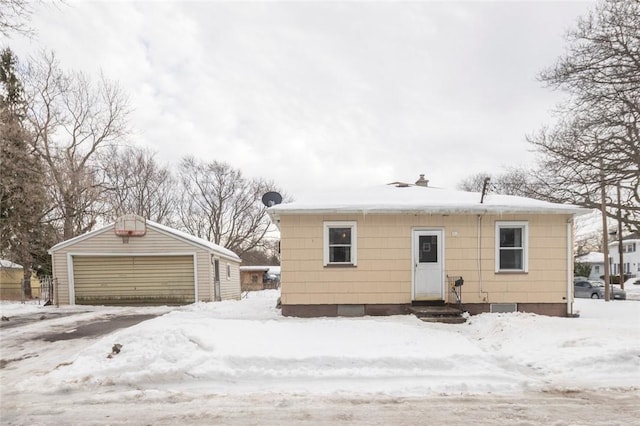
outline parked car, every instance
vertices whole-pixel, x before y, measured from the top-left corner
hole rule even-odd
[[[640,286],[640,277],[635,277],[627,280],[624,284],[625,288],[629,288],[628,287],[633,285],[638,286]]]
[[[605,297],[605,289],[604,284],[584,280],[574,282],[574,296],[577,298],[590,298],[597,299]],[[610,298],[615,299],[626,300],[626,292],[618,287],[611,285],[610,288]]]

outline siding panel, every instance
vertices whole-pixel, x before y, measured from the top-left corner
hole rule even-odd
[[[358,215],[351,214],[333,215],[281,215],[280,220],[282,276],[282,303],[319,304],[328,297],[315,297],[319,294],[331,295],[333,303],[411,303],[412,275],[412,230],[419,227],[440,228],[444,231],[445,255],[445,274],[464,276],[463,303],[506,302],[514,303],[537,302],[559,303],[566,302],[568,268],[567,249],[567,223],[571,215],[484,215],[479,223],[477,216],[426,214],[422,215],[406,214],[389,215],[377,214]],[[495,273],[495,222],[511,220],[529,222],[529,273],[515,274]],[[322,222],[327,220],[357,221],[358,230],[358,266],[351,268],[323,267]]]

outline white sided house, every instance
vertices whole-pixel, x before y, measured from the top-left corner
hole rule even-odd
[[[233,252],[213,243],[134,215],[125,215],[112,224],[58,244],[49,250],[53,265],[53,275],[57,282],[57,294],[56,301],[60,304],[126,305],[169,304],[188,304],[197,301],[216,301],[240,298],[240,276],[239,272],[240,258]]]
[[[610,272],[614,275],[619,275],[622,270],[624,274],[633,277],[640,276],[640,234],[636,233],[632,233],[622,238],[622,269],[621,268],[619,250],[619,241],[610,241],[608,245],[609,251]]]
[[[415,304],[456,304],[460,301],[464,309],[472,314],[493,311],[520,311],[561,316],[572,315],[573,306],[573,216],[589,212],[575,206],[551,203],[521,197],[489,194],[481,201],[481,194],[432,188],[422,178],[414,185],[398,183],[358,190],[312,194],[293,202],[272,206],[267,210],[281,232],[281,304],[283,314],[291,316],[380,315],[407,313]]]
[[[593,280],[601,280],[604,273],[604,253],[600,252],[590,252],[586,254],[575,258],[575,262],[580,263],[587,264],[591,266],[591,270],[588,279]]]

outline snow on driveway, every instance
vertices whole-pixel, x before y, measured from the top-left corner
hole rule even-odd
[[[0,370],[3,413],[19,412],[24,396],[71,400],[91,400],[93,404],[123,402],[143,396],[155,403],[187,394],[192,398],[209,398],[213,396],[272,395],[314,395],[332,398],[340,395],[403,398],[449,395],[472,397],[491,395],[521,395],[528,393],[604,392],[640,396],[640,301],[576,300],[580,318],[555,318],[522,313],[478,315],[459,325],[425,323],[412,316],[307,319],[282,317],[275,307],[277,291],[252,292],[247,300],[212,303],[201,303],[179,308],[88,308],[88,312],[0,331],[2,340],[2,360],[13,360]],[[146,314],[152,312],[166,314],[102,337],[49,343],[37,338],[47,332],[75,329],[75,322],[93,320],[110,315]],[[0,305],[3,313],[19,314],[19,308]],[[115,343],[122,345],[120,353],[107,357]],[[55,308],[29,308],[35,315]],[[81,403],[73,406],[82,413]]]

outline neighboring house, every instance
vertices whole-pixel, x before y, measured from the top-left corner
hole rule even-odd
[[[575,258],[575,262],[580,263],[587,264],[591,266],[591,270],[590,274],[587,278],[590,280],[601,280],[601,278],[604,274],[604,253],[598,252],[590,252],[586,254]]]
[[[623,269],[624,274],[632,276],[636,276],[640,275],[640,234],[634,233],[623,237],[622,241]],[[610,273],[613,275],[620,275],[619,241],[611,239],[608,245],[609,251]]]
[[[55,245],[49,250],[53,263],[53,276],[57,279],[58,295],[57,300],[59,304],[101,304],[110,305],[185,304],[201,301],[240,299],[239,257],[231,251],[205,240],[134,215],[126,215],[109,225]]]
[[[278,279],[276,275],[272,273],[271,269],[275,267],[272,266],[240,266],[241,286],[242,291],[252,291],[268,289],[276,289],[278,286]]]
[[[20,265],[4,259],[0,259],[0,299],[5,300],[20,300],[22,297],[22,280],[24,277],[24,268]],[[31,283],[32,293],[32,297],[39,297],[40,293],[40,282],[35,274],[32,274]]]
[[[278,283],[280,282],[281,271],[281,267],[279,266],[269,266],[269,274],[275,275],[274,276]]]
[[[461,300],[464,308],[471,313],[512,310],[562,316],[572,313],[573,285],[573,217],[589,211],[577,207],[512,196],[489,194],[481,204],[481,194],[426,187],[426,180],[420,185],[395,184],[366,189],[309,195],[294,202],[272,206],[267,210],[281,232],[281,303],[283,315],[292,316],[379,315],[406,313],[412,304],[429,303],[456,303],[456,297],[451,290],[451,284],[461,276],[464,281]]]

